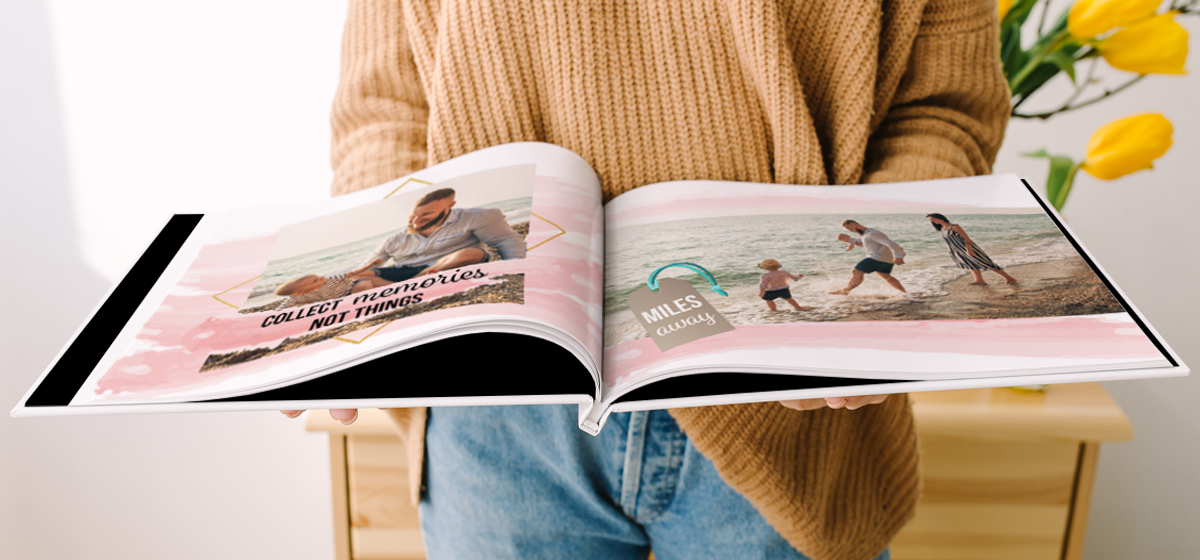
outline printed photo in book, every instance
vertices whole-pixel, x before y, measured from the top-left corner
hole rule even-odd
[[[690,181],[655,185],[620,196],[606,207],[605,387],[613,395],[664,377],[699,371],[802,371],[807,375],[895,380],[936,380],[1170,366],[1169,359],[1131,315],[1028,189],[1012,176],[886,185],[806,187]]]
[[[289,344],[271,349],[279,353],[433,310],[482,303],[523,303],[523,272],[494,275],[489,283],[468,287],[466,281],[487,278],[490,263],[525,258],[532,196],[529,181],[493,181],[483,188],[428,187],[355,208],[281,228],[266,268],[237,312],[263,314],[261,326],[265,328],[296,322],[306,326],[307,334],[289,339]],[[258,359],[269,354],[253,349],[210,355],[201,371]],[[506,200],[477,202],[472,199],[516,196]]]

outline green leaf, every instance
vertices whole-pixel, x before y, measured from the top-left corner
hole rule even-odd
[[[1001,30],[1001,58],[1003,65],[1003,71],[1006,79],[1011,80],[1014,75],[1029,62],[1030,55],[1021,48],[1021,27],[1015,24]],[[1010,80],[1009,86],[1011,91],[1013,86]]]
[[[1039,65],[1018,84],[1011,88],[1014,97],[1021,96],[1028,97],[1062,70],[1058,65],[1052,62],[1046,62]],[[1081,46],[1073,43],[1064,46],[1053,54],[1062,53],[1074,60],[1074,56]]]
[[[1058,50],[1047,56],[1047,60],[1053,64],[1068,75],[1073,84],[1076,82],[1075,68],[1074,67],[1075,59],[1064,50]]]
[[[1053,64],[1049,63],[1045,63],[1039,65],[1014,87],[1012,92],[1014,97],[1020,96],[1027,97],[1031,95],[1038,89],[1060,72],[1059,68]]]
[[[1056,209],[1060,209],[1065,201],[1062,190],[1071,180],[1076,170],[1074,161],[1070,157],[1050,155],[1043,149],[1036,152],[1022,153],[1022,157],[1041,158],[1049,159],[1050,167],[1046,183],[1046,199],[1054,205]]]
[[[1009,10],[1006,14],[1002,22],[1002,26],[1012,23],[1014,23],[1018,26],[1022,26],[1029,16],[1032,9],[1040,0],[1016,0]]]
[[[1069,9],[1064,9],[1053,26],[1043,32],[1044,33],[1029,50],[1033,50],[1040,47],[1044,47],[1052,42],[1067,30],[1067,26]]]

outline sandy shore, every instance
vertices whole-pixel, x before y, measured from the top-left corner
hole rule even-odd
[[[1020,282],[1015,285],[1006,285],[1001,277],[991,272],[984,272],[984,279],[990,283],[985,286],[969,285],[974,279],[969,273],[942,285],[942,289],[947,295],[912,302],[893,309],[864,312],[840,319],[845,321],[975,319],[1013,318],[1086,315],[1122,312],[1123,308],[1081,258],[1072,257],[1064,260],[1015,266],[1005,269]]]
[[[199,371],[208,371],[243,363],[295,349],[332,338],[350,335],[355,332],[412,316],[437,310],[482,303],[524,303],[524,274],[494,276],[496,283],[476,287],[451,295],[372,316],[362,320],[293,338],[287,338],[274,347],[249,349],[222,354],[211,354]]]

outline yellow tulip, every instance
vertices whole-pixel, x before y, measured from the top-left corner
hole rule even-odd
[[[998,5],[999,17],[1002,21],[1011,8],[1015,0],[998,0]]]
[[[1173,126],[1162,114],[1144,113],[1116,120],[1098,129],[1089,140],[1086,158],[1081,168],[1099,179],[1110,180],[1144,169],[1151,169],[1153,160],[1161,156],[1172,146]]]
[[[1160,4],[1162,0],[1080,0],[1071,7],[1068,15],[1067,28],[1074,37],[1085,40],[1093,38],[1115,28],[1126,26],[1153,15]]]
[[[1141,74],[1185,74],[1184,66],[1188,52],[1188,32],[1174,19],[1175,11],[1148,19],[1121,30],[1094,45],[1107,62],[1115,68]]]

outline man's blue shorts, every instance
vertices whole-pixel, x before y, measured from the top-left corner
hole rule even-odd
[[[869,258],[865,258],[858,263],[854,268],[866,274],[877,273],[890,274],[893,269],[893,263],[888,263]]]
[[[427,267],[419,266],[394,266],[392,267],[379,267],[370,269],[379,277],[392,282],[402,282],[412,278]]]

